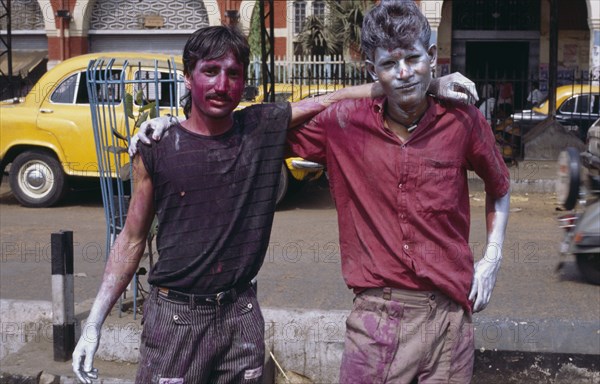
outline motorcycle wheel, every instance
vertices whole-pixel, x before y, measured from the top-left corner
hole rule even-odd
[[[578,267],[580,271],[586,280],[591,283],[596,285],[600,285],[600,254],[576,254],[576,258]]]

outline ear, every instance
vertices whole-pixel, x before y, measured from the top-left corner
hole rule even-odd
[[[374,63],[370,60],[367,59],[365,62],[366,62],[367,70],[369,74],[370,74],[374,81],[378,81],[378,77],[375,71],[375,67]]]
[[[430,66],[433,70],[434,69],[436,68],[437,60],[437,48],[436,44],[432,44],[429,48],[428,50],[428,54],[430,58]]]
[[[191,88],[191,79],[192,81],[191,75],[186,75],[184,78],[184,83],[187,90],[190,90]]]

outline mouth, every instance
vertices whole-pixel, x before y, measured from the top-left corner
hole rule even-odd
[[[233,100],[229,97],[224,95],[222,96],[214,94],[207,95],[207,100],[213,101],[219,103],[228,103],[232,101]]]
[[[410,90],[414,88],[419,84],[417,83],[412,83],[408,84],[404,84],[397,87],[396,86],[396,90],[403,91]]]

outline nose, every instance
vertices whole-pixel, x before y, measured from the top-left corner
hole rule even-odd
[[[397,66],[397,72],[398,78],[404,80],[409,78],[412,74],[412,69],[410,65],[404,60],[399,60]]]
[[[217,77],[214,88],[216,92],[226,92],[228,88],[228,79],[227,75],[223,72],[221,72]]]

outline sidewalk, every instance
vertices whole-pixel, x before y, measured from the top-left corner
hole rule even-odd
[[[492,384],[494,375],[498,376],[498,383],[600,383],[600,368],[598,358],[600,351],[600,288],[585,285],[587,308],[581,309],[566,301],[553,302],[551,290],[540,291],[540,285],[534,285],[536,276],[518,275],[516,282],[496,289],[508,289],[508,293],[495,292],[497,310],[492,309],[474,317],[476,341],[476,372],[473,383]],[[306,375],[321,383],[336,383],[343,344],[346,310],[264,307],[267,344],[284,368]],[[0,383],[72,383],[71,362],[59,363],[53,361],[51,303],[44,301],[35,302],[0,300],[0,317],[2,321],[2,346],[0,350]],[[114,309],[104,325],[101,345],[95,363],[101,378],[97,383],[132,383],[135,375],[141,326],[139,315],[135,321],[131,312],[120,318]],[[556,163],[552,161],[529,161],[510,167],[512,193],[553,193]],[[540,308],[525,308],[522,296],[525,292],[547,299]],[[79,320],[85,319],[91,300],[77,304],[76,313]],[[469,175],[471,191],[476,194],[484,186],[474,175]],[[259,283],[259,296],[262,290],[277,295],[268,285]],[[538,268],[548,268],[549,264],[539,263]],[[570,316],[564,315],[566,307]]]
[[[557,174],[557,165],[556,161],[538,160],[529,160],[527,161],[521,161],[516,164],[509,167],[510,174],[511,188],[512,193],[555,193],[555,182]],[[468,176],[471,190],[483,190],[483,183],[473,172],[469,172]]]

